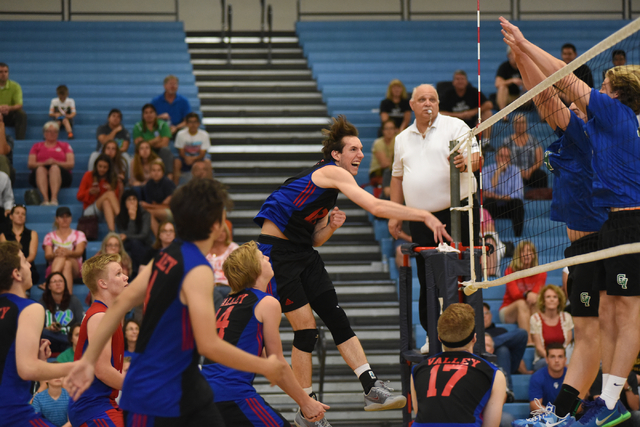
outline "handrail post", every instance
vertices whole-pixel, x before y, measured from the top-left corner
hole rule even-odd
[[[232,27],[232,6],[228,4],[227,15],[227,20],[228,32],[229,42],[227,46],[227,64],[231,66],[231,49]]]
[[[175,0],[174,5],[175,3],[175,21],[178,22],[179,20],[179,0]]]
[[[273,6],[269,5],[267,11],[268,34],[268,65],[271,65],[272,57],[272,34],[273,14],[272,7]]]
[[[265,17],[266,19],[265,12],[265,0],[260,0],[261,10],[260,27],[260,43],[264,43],[265,22]]]
[[[226,14],[226,0],[221,0],[221,33],[220,44],[224,44],[226,22],[225,18]]]
[[[299,22],[301,19],[301,7],[300,0],[298,0],[296,1],[297,15],[297,21]]]

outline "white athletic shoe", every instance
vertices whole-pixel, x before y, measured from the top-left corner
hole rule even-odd
[[[315,422],[307,421],[302,414],[300,409],[298,409],[295,418],[294,422],[297,427],[331,427],[330,423],[324,417],[319,421]]]
[[[394,391],[392,388],[388,387],[386,383],[380,380],[377,380],[374,385],[368,393],[364,395],[365,406],[364,411],[376,411],[403,408],[406,404],[406,398],[402,395],[394,395],[390,392]]]
[[[422,346],[420,350],[421,354],[428,354],[429,352],[429,339],[427,336],[425,344]]]

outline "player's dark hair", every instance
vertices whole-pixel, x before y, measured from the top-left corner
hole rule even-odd
[[[193,179],[174,192],[170,202],[170,209],[173,215],[176,235],[183,240],[191,242],[205,240],[210,236],[211,229],[214,223],[222,223],[225,209],[231,210],[232,204],[226,190],[220,182],[214,179]]]
[[[636,65],[626,65],[624,66],[617,66],[612,68],[607,71],[606,76],[609,80],[612,91],[617,92],[617,99],[623,104],[631,108],[636,115],[640,112],[640,66]]]
[[[347,121],[345,115],[340,115],[336,118],[332,118],[332,123],[329,129],[323,129],[322,132],[325,138],[322,142],[323,146],[322,150],[325,160],[333,160],[332,153],[334,151],[342,152],[344,145],[343,138],[350,136],[358,137],[358,131],[356,127]]]
[[[571,49],[574,53],[577,53],[576,46],[571,43],[566,43],[562,46],[561,50],[563,50],[567,48]]]
[[[562,343],[554,342],[546,345],[545,348],[548,355],[549,350],[557,349],[561,349],[565,355],[566,357],[566,349]]]
[[[20,250],[20,243],[13,241],[0,242],[0,291],[7,291],[11,289],[13,282],[12,274],[15,269],[20,270],[20,259],[19,254]]]
[[[612,51],[612,60],[615,59],[616,56],[621,55],[626,59],[626,52],[623,50],[619,49]]]

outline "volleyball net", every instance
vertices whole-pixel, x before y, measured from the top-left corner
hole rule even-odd
[[[635,70],[640,63],[640,19],[632,22],[599,43],[548,77],[529,55],[521,56],[518,63],[525,91],[505,108],[477,127],[451,151],[469,150],[471,137],[481,138],[483,164],[479,176],[481,223],[474,225],[471,214],[468,226],[481,236],[481,245],[491,244],[495,249],[494,253],[483,250],[481,257],[483,275],[464,283],[466,293],[473,293],[475,289],[501,285],[513,280],[574,265],[621,255],[640,252],[640,243],[622,240],[620,245],[573,257],[565,258],[565,249],[575,240],[598,228],[593,225],[604,222],[608,214],[603,207],[588,210],[589,198],[595,195],[594,204],[600,204],[613,192],[622,205],[633,206],[633,195],[640,193],[640,183],[624,171],[640,170],[640,142],[631,138],[640,138],[639,119],[603,107],[583,119],[597,121],[581,135],[576,131],[574,114],[581,118],[579,104],[586,105],[591,92],[584,89],[585,84],[600,90],[609,69],[624,61],[623,69]],[[616,135],[611,129],[636,129],[628,137],[603,144],[599,134]],[[622,165],[615,180],[611,179],[611,170],[605,171],[607,165]],[[535,248],[535,261],[523,255],[526,247]],[[508,88],[508,95],[515,98],[521,89],[517,85]],[[504,273],[509,265],[520,271],[505,277]],[[640,101],[626,99],[627,106]],[[461,209],[471,210],[471,205]],[[471,176],[469,185],[474,186]]]

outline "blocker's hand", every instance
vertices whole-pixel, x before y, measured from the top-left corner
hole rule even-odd
[[[434,240],[437,244],[445,242],[445,240],[453,244],[453,238],[448,234],[446,230],[446,226],[439,221],[435,216],[429,215],[425,221],[425,225],[434,232]]]
[[[519,28],[511,23],[504,17],[499,18],[502,29],[502,35],[503,33],[505,43],[511,46],[518,46],[526,41],[525,37],[524,37]]]

